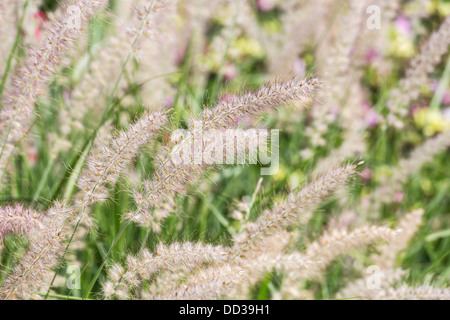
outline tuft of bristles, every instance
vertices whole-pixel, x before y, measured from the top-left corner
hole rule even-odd
[[[18,143],[25,137],[31,125],[35,104],[39,96],[43,95],[46,90],[46,86],[56,72],[63,55],[72,49],[77,39],[82,33],[83,29],[98,10],[106,6],[107,0],[77,0],[72,3],[71,9],[62,14],[59,20],[50,23],[46,26],[47,34],[38,47],[27,50],[25,60],[12,81],[12,86],[5,94],[3,100],[3,107],[0,113],[1,148],[0,153],[0,185],[3,183],[7,167]],[[80,26],[74,25],[74,18],[82,22]],[[74,12],[80,13],[77,17],[73,17]]]
[[[44,226],[41,221],[42,217],[42,214],[30,208],[26,208],[20,205],[12,207],[0,207],[0,244],[8,233],[12,233],[20,235],[27,233],[33,230],[43,230]]]
[[[167,117],[165,113],[158,112],[146,114],[140,118],[126,130],[119,132],[118,136],[110,142],[107,141],[100,144],[98,152],[90,155],[87,161],[87,165],[82,173],[78,183],[81,192],[77,200],[80,206],[88,206],[98,202],[102,202],[108,198],[108,194],[107,185],[114,185],[119,177],[137,156],[142,147],[150,141],[159,131],[167,121]]]
[[[70,211],[61,203],[55,203],[52,209],[50,209],[42,219],[42,223],[46,228],[29,234],[29,240],[30,244],[25,254],[15,266],[11,274],[5,280],[0,290],[0,298],[5,300],[16,299],[24,299],[39,298],[36,294],[40,288],[46,290],[45,286],[49,284],[49,281],[52,274],[51,269],[57,265],[60,257],[64,249],[64,242],[65,236],[63,231],[66,219],[69,218]]]
[[[323,234],[318,240],[308,246],[306,253],[306,257],[312,260],[320,262],[321,266],[326,266],[338,256],[357,248],[381,241],[390,242],[399,234],[401,230],[393,230],[387,227],[369,226],[363,226],[349,232],[345,230],[333,230],[328,233]]]
[[[249,223],[244,227],[244,231],[239,236],[235,238],[236,244],[233,250],[237,256],[244,254],[259,242],[264,236],[269,235],[274,231],[293,223],[302,215],[308,214],[311,210],[332,193],[339,188],[344,186],[351,177],[355,175],[358,164],[331,170],[305,187],[298,193],[291,193],[288,198],[275,205],[271,210],[266,210],[258,220],[253,223]]]
[[[379,248],[379,255],[374,257],[374,263],[381,268],[386,269],[394,268],[396,261],[396,259],[400,252],[404,250],[413,237],[417,232],[422,222],[422,218],[424,213],[424,209],[418,209],[404,216],[400,221],[397,226],[401,231],[392,241],[385,245]]]
[[[393,91],[387,105],[391,112],[389,120],[391,124],[402,127],[403,125],[400,119],[406,115],[411,103],[419,97],[421,86],[428,81],[428,75],[433,71],[435,67],[440,61],[442,57],[448,50],[450,43],[450,16],[444,20],[439,29],[432,34],[426,43],[422,46],[420,54],[412,60],[404,78],[399,82],[399,88]]]
[[[311,99],[314,91],[320,84],[319,79],[312,79],[298,80],[294,79],[286,82],[274,82],[253,93],[248,93],[233,99],[229,102],[220,102],[214,109],[204,111],[203,119],[192,119],[189,129],[192,135],[180,142],[183,144],[190,144],[197,130],[204,130],[222,128],[232,128],[237,127],[239,120],[246,116],[254,116],[294,101],[303,101]],[[134,192],[134,197],[137,207],[136,211],[128,213],[127,218],[143,226],[151,226],[154,231],[159,231],[159,224],[166,218],[170,212],[175,195],[185,194],[188,186],[196,181],[209,166],[205,164],[190,163],[181,165],[174,163],[171,153],[168,148],[163,148],[157,156],[158,161],[153,178],[144,182],[144,192]]]
[[[206,109],[203,113],[203,118],[199,119],[202,123],[202,128],[205,130],[216,128],[231,128],[236,126],[240,120],[250,116],[255,116],[276,108],[293,102],[297,102],[301,105],[307,105],[310,101],[315,91],[319,87],[321,83],[317,78],[305,79],[300,80],[295,78],[287,81],[275,81],[263,86],[255,92],[250,92],[237,97],[232,97],[228,99],[220,101],[213,109]]]
[[[169,273],[175,275],[189,273],[197,267],[207,264],[224,262],[227,258],[227,252],[224,248],[207,244],[193,243],[188,242],[184,243],[177,242],[170,245],[166,245],[162,243],[158,244],[154,254],[147,249],[141,250],[137,256],[127,256],[126,269],[118,264],[113,265],[109,270],[109,275],[108,279],[103,286],[104,298],[109,299],[115,297],[121,299],[129,299],[133,297],[132,290],[142,285],[143,280],[149,280],[161,273],[165,276]],[[179,278],[174,278],[175,283],[181,279]]]
[[[447,288],[434,288],[430,286],[424,286],[412,287],[404,285],[397,289],[389,288],[391,289],[382,290],[377,296],[372,299],[376,300],[450,300],[450,290]]]
[[[238,266],[232,266],[227,264],[217,267],[213,266],[202,270],[189,279],[187,283],[181,285],[178,289],[155,298],[158,300],[199,300],[218,299],[225,296],[231,296],[238,286],[242,284],[241,282],[245,280],[245,276],[246,272]]]

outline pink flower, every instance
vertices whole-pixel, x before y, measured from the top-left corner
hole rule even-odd
[[[36,41],[38,41],[39,42],[41,38],[41,33],[45,23],[47,20],[47,15],[45,12],[41,11],[37,11],[33,16],[37,23],[38,24],[35,30],[35,34],[34,34]]]
[[[410,35],[412,31],[412,29],[410,21],[404,16],[399,16],[395,21],[395,26],[398,32],[404,35]]]
[[[223,71],[223,75],[226,81],[230,81],[234,79],[238,76],[239,71],[235,64],[227,63],[229,64],[226,64]]]
[[[404,193],[400,191],[395,193],[393,198],[394,202],[398,203],[402,202],[402,201],[404,197]]]
[[[362,105],[362,106],[365,112],[365,122],[368,128],[372,128],[378,124],[382,119],[382,117],[379,113],[375,111],[371,105],[367,102]]]
[[[434,92],[437,90],[439,83],[436,79],[433,79],[430,84],[430,89],[433,93]]]
[[[378,58],[379,58],[379,54],[377,50],[375,48],[371,48],[367,53],[365,59],[365,63],[368,65],[372,63]]]
[[[295,74],[299,77],[304,77],[306,73],[306,64],[303,59],[296,59],[294,63],[294,70]]]
[[[174,97],[172,96],[167,96],[164,101],[164,103],[165,107],[169,108],[173,106],[174,102]]]
[[[366,123],[369,128],[373,128],[375,126],[381,121],[381,117],[377,112],[372,109],[373,110],[370,110],[366,116]]]
[[[442,100],[442,104],[446,105],[450,105],[450,92],[446,92],[444,95]]]
[[[31,149],[31,150],[27,152],[27,158],[30,166],[35,166],[39,159],[39,155],[36,149],[34,148]]]
[[[365,183],[366,182],[370,181],[372,173],[372,171],[370,169],[366,168],[361,172],[361,175],[362,179]]]
[[[256,2],[257,6],[260,11],[268,11],[272,10],[275,6],[275,3],[271,0],[257,0]]]

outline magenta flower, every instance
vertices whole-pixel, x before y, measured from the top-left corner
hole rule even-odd
[[[47,20],[47,14],[43,11],[38,10],[33,16],[37,23],[38,24],[35,30],[34,36],[35,36],[36,41],[40,42],[42,30],[44,29],[44,25]]]
[[[367,53],[365,59],[365,63],[368,65],[372,64],[378,57],[379,59],[379,55],[378,51],[375,48],[371,48]]]

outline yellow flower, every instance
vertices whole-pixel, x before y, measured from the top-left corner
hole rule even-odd
[[[286,168],[282,165],[280,163],[278,170],[274,176],[274,181],[278,182],[284,180],[284,179],[287,175],[287,173]]]
[[[445,119],[442,115],[439,110],[423,109],[414,114],[414,120],[418,128],[422,129],[426,136],[431,136],[437,133],[441,132],[450,127],[449,121]]]
[[[262,47],[258,42],[253,39],[245,37],[240,37],[242,38],[237,39],[233,47],[236,48],[239,52],[241,56],[249,56],[260,59],[260,58],[264,57],[264,51]]]
[[[416,52],[413,41],[409,37],[393,32],[392,36],[392,40],[390,46],[391,46],[390,51],[396,56],[403,58],[410,58],[414,56]]]
[[[391,167],[387,165],[383,165],[381,166],[380,166],[374,170],[374,177],[390,177],[392,174],[392,167]]]
[[[450,15],[450,4],[449,2],[439,1],[437,4],[437,8],[436,8],[438,12],[442,17],[448,17],[446,16]]]
[[[421,188],[425,193],[429,195],[433,190],[431,181],[428,179],[423,179],[425,180],[421,181]]]
[[[282,25],[279,20],[273,19],[269,19],[271,20],[265,21],[262,25],[262,27],[268,32],[272,34],[282,32]]]

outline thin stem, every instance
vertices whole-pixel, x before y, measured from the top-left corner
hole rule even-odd
[[[83,299],[79,297],[68,296],[56,294],[37,293],[41,296],[46,298],[44,299],[47,299],[47,297],[62,299],[67,300],[83,300]]]
[[[49,160],[42,178],[41,179],[37,189],[33,197],[33,203],[35,203],[39,197],[47,181],[51,170],[55,161],[55,157],[51,157]]]
[[[235,32],[237,20],[237,16],[239,15],[239,11],[238,9],[233,18],[233,22],[231,27],[231,31],[229,36],[227,39],[226,43],[226,47],[223,53],[220,66],[219,65],[218,73],[213,85],[212,94],[212,98],[215,99],[217,98],[220,82],[222,80],[224,71],[224,67],[226,63],[231,43],[235,36]]]
[[[114,239],[114,240],[111,246],[103,260],[94,277],[91,281],[83,298],[83,300],[87,299],[91,291],[95,285],[107,261],[107,259],[110,255],[117,244],[119,240],[120,240],[126,229],[131,223],[128,219],[125,223],[121,228],[119,232]]]
[[[445,94],[445,92],[449,84],[450,78],[450,55],[447,61],[446,66],[441,79],[433,97],[430,104],[430,109],[435,110],[439,110],[442,100]]]
[[[12,62],[19,43],[20,42],[25,16],[26,11],[29,5],[29,0],[27,0],[24,5],[22,15],[18,26],[16,35],[14,43],[12,47],[7,61],[7,65],[0,84],[0,97],[2,96],[6,83],[7,78],[12,65]],[[0,98],[0,102],[1,104],[1,100]]]
[[[106,120],[107,115],[109,110],[113,104],[114,97],[124,73],[127,65],[131,57],[134,48],[142,34],[148,18],[153,9],[154,4],[155,0],[152,0],[150,7],[146,15],[143,19],[138,33],[135,38],[132,44],[129,52],[122,66],[121,71],[116,81],[113,89],[107,103],[107,107],[104,112],[101,120],[98,127],[95,130],[91,142],[96,138],[98,132],[101,127]],[[61,265],[68,250],[80,223],[81,217],[78,220],[73,232],[60,261],[59,267],[55,271],[52,281],[47,292],[46,298],[48,297],[50,290],[53,285]],[[104,266],[106,262],[106,259],[116,244],[118,240],[118,236],[122,234],[125,230],[126,226],[130,224],[128,221],[122,228],[118,235],[114,241],[113,245],[108,252],[102,264],[97,272],[95,277],[92,282],[88,290],[88,294],[94,285]],[[87,146],[87,155],[89,153],[93,143]],[[81,159],[81,167],[86,159],[86,156]]]
[[[59,264],[55,270],[54,275],[50,284],[48,288],[47,292],[45,296],[45,300],[49,297],[51,289],[57,276],[58,272],[62,265],[65,257],[68,251],[70,245],[79,226],[81,221],[81,217],[80,216],[77,222],[67,245],[60,260]]]

